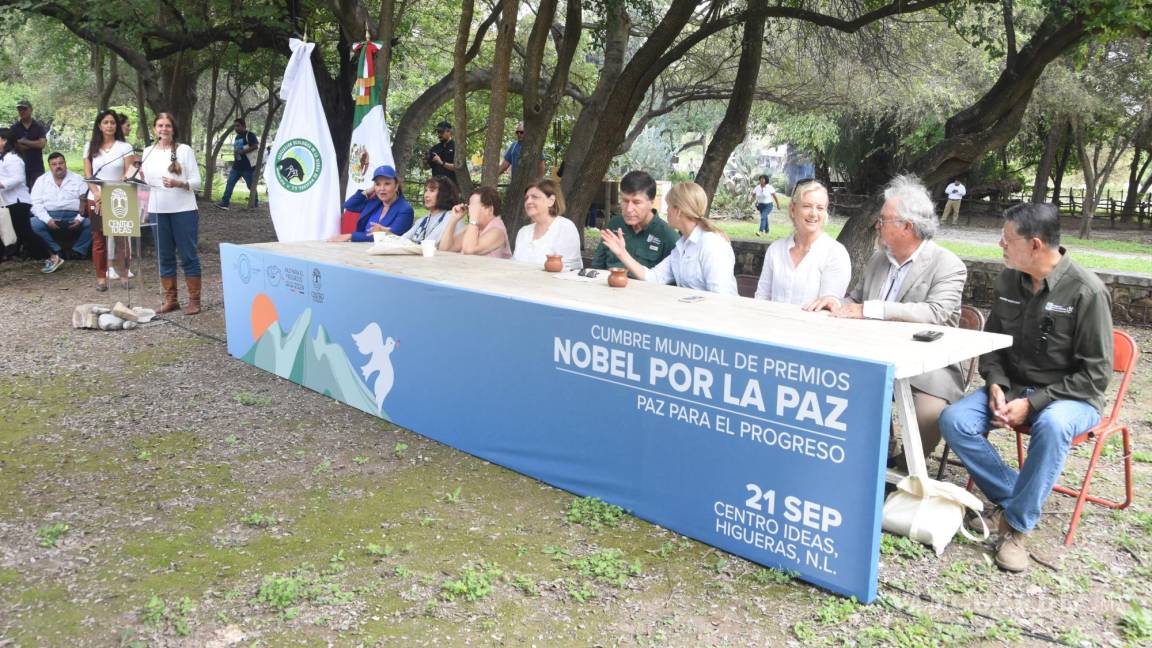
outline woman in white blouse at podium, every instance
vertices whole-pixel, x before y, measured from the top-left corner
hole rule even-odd
[[[512,260],[543,266],[548,255],[559,255],[563,257],[564,268],[569,271],[583,268],[580,234],[574,223],[560,214],[564,212],[563,199],[556,184],[551,179],[543,179],[527,187],[524,196],[524,209],[527,216],[532,222],[518,230]]]
[[[829,196],[827,189],[817,181],[800,182],[795,188],[789,208],[789,215],[794,227],[794,234],[771,243],[766,252],[755,298],[772,301],[802,305],[821,297],[830,296],[841,298],[845,295],[851,280],[851,260],[845,247],[823,231],[828,217]]]
[[[666,198],[668,206],[668,223],[682,235],[671,254],[650,270],[637,262],[627,251],[622,233],[602,229],[602,240],[636,278],[654,282],[719,293],[737,295],[737,284],[734,274],[735,255],[729,239],[707,216],[708,199],[704,189],[694,182],[682,182],[672,187]]]

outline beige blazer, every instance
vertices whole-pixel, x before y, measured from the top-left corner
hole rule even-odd
[[[926,323],[954,327],[959,323],[960,308],[967,270],[963,262],[953,253],[930,241],[925,241],[919,255],[912,264],[901,286],[898,302],[884,302],[884,320]],[[932,371],[912,379],[910,384],[914,388],[953,403],[963,396],[963,380],[960,365],[953,365],[942,369]],[[868,261],[862,273],[862,279],[847,298],[849,302],[860,303],[871,300],[881,300],[891,264],[883,251],[877,251]]]

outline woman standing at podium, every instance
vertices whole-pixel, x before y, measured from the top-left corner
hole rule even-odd
[[[708,199],[704,189],[694,182],[681,182],[672,187],[666,198],[668,206],[668,223],[681,234],[671,254],[651,269],[644,267],[628,253],[622,233],[606,229],[601,230],[603,241],[635,278],[665,284],[673,284],[683,287],[738,296],[737,285],[734,273],[735,255],[729,239],[707,216]]]
[[[95,119],[90,140],[85,146],[83,153],[84,176],[88,179],[94,178],[106,182],[121,182],[128,176],[127,170],[135,164],[132,146],[125,142],[117,120],[117,114],[111,110],[100,110]],[[88,208],[92,226],[92,258],[96,276],[97,291],[106,291],[109,266],[107,251],[108,242],[104,235],[100,216],[101,184],[89,182]],[[122,285],[128,285],[130,260],[128,236],[113,237],[115,267]]]
[[[156,221],[161,284],[164,292],[164,300],[157,312],[166,313],[180,309],[178,298],[176,256],[178,251],[190,298],[184,312],[190,316],[201,312],[201,265],[197,250],[199,216],[194,192],[200,187],[201,179],[193,151],[188,145],[179,143],[174,121],[168,113],[158,113],[154,121],[156,143],[144,150],[141,163],[141,177],[150,186],[149,217]]]

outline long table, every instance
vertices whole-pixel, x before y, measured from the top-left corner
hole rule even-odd
[[[1007,336],[948,328],[937,342],[913,342],[912,334],[930,325],[837,319],[785,305],[632,281],[624,289],[562,277],[509,261],[444,253],[433,256],[367,256],[365,243],[221,244],[229,354],[235,357],[446,444],[581,495],[598,497],[672,530],[868,603],[875,599],[882,487],[893,398],[907,443],[919,442],[908,387],[909,378],[1011,344]]]

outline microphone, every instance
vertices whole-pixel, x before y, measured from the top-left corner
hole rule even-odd
[[[112,163],[122,159],[133,153],[141,152],[140,149],[134,147],[128,151],[104,163],[94,171],[91,178],[86,178],[83,180],[96,184],[101,184],[105,181],[100,179],[99,180],[98,175],[101,170]]]
[[[132,175],[124,180],[125,182],[142,185],[148,185],[146,181],[141,180],[137,177],[140,173],[143,166],[143,162],[156,150],[154,146],[144,158],[137,163],[136,169]]]

